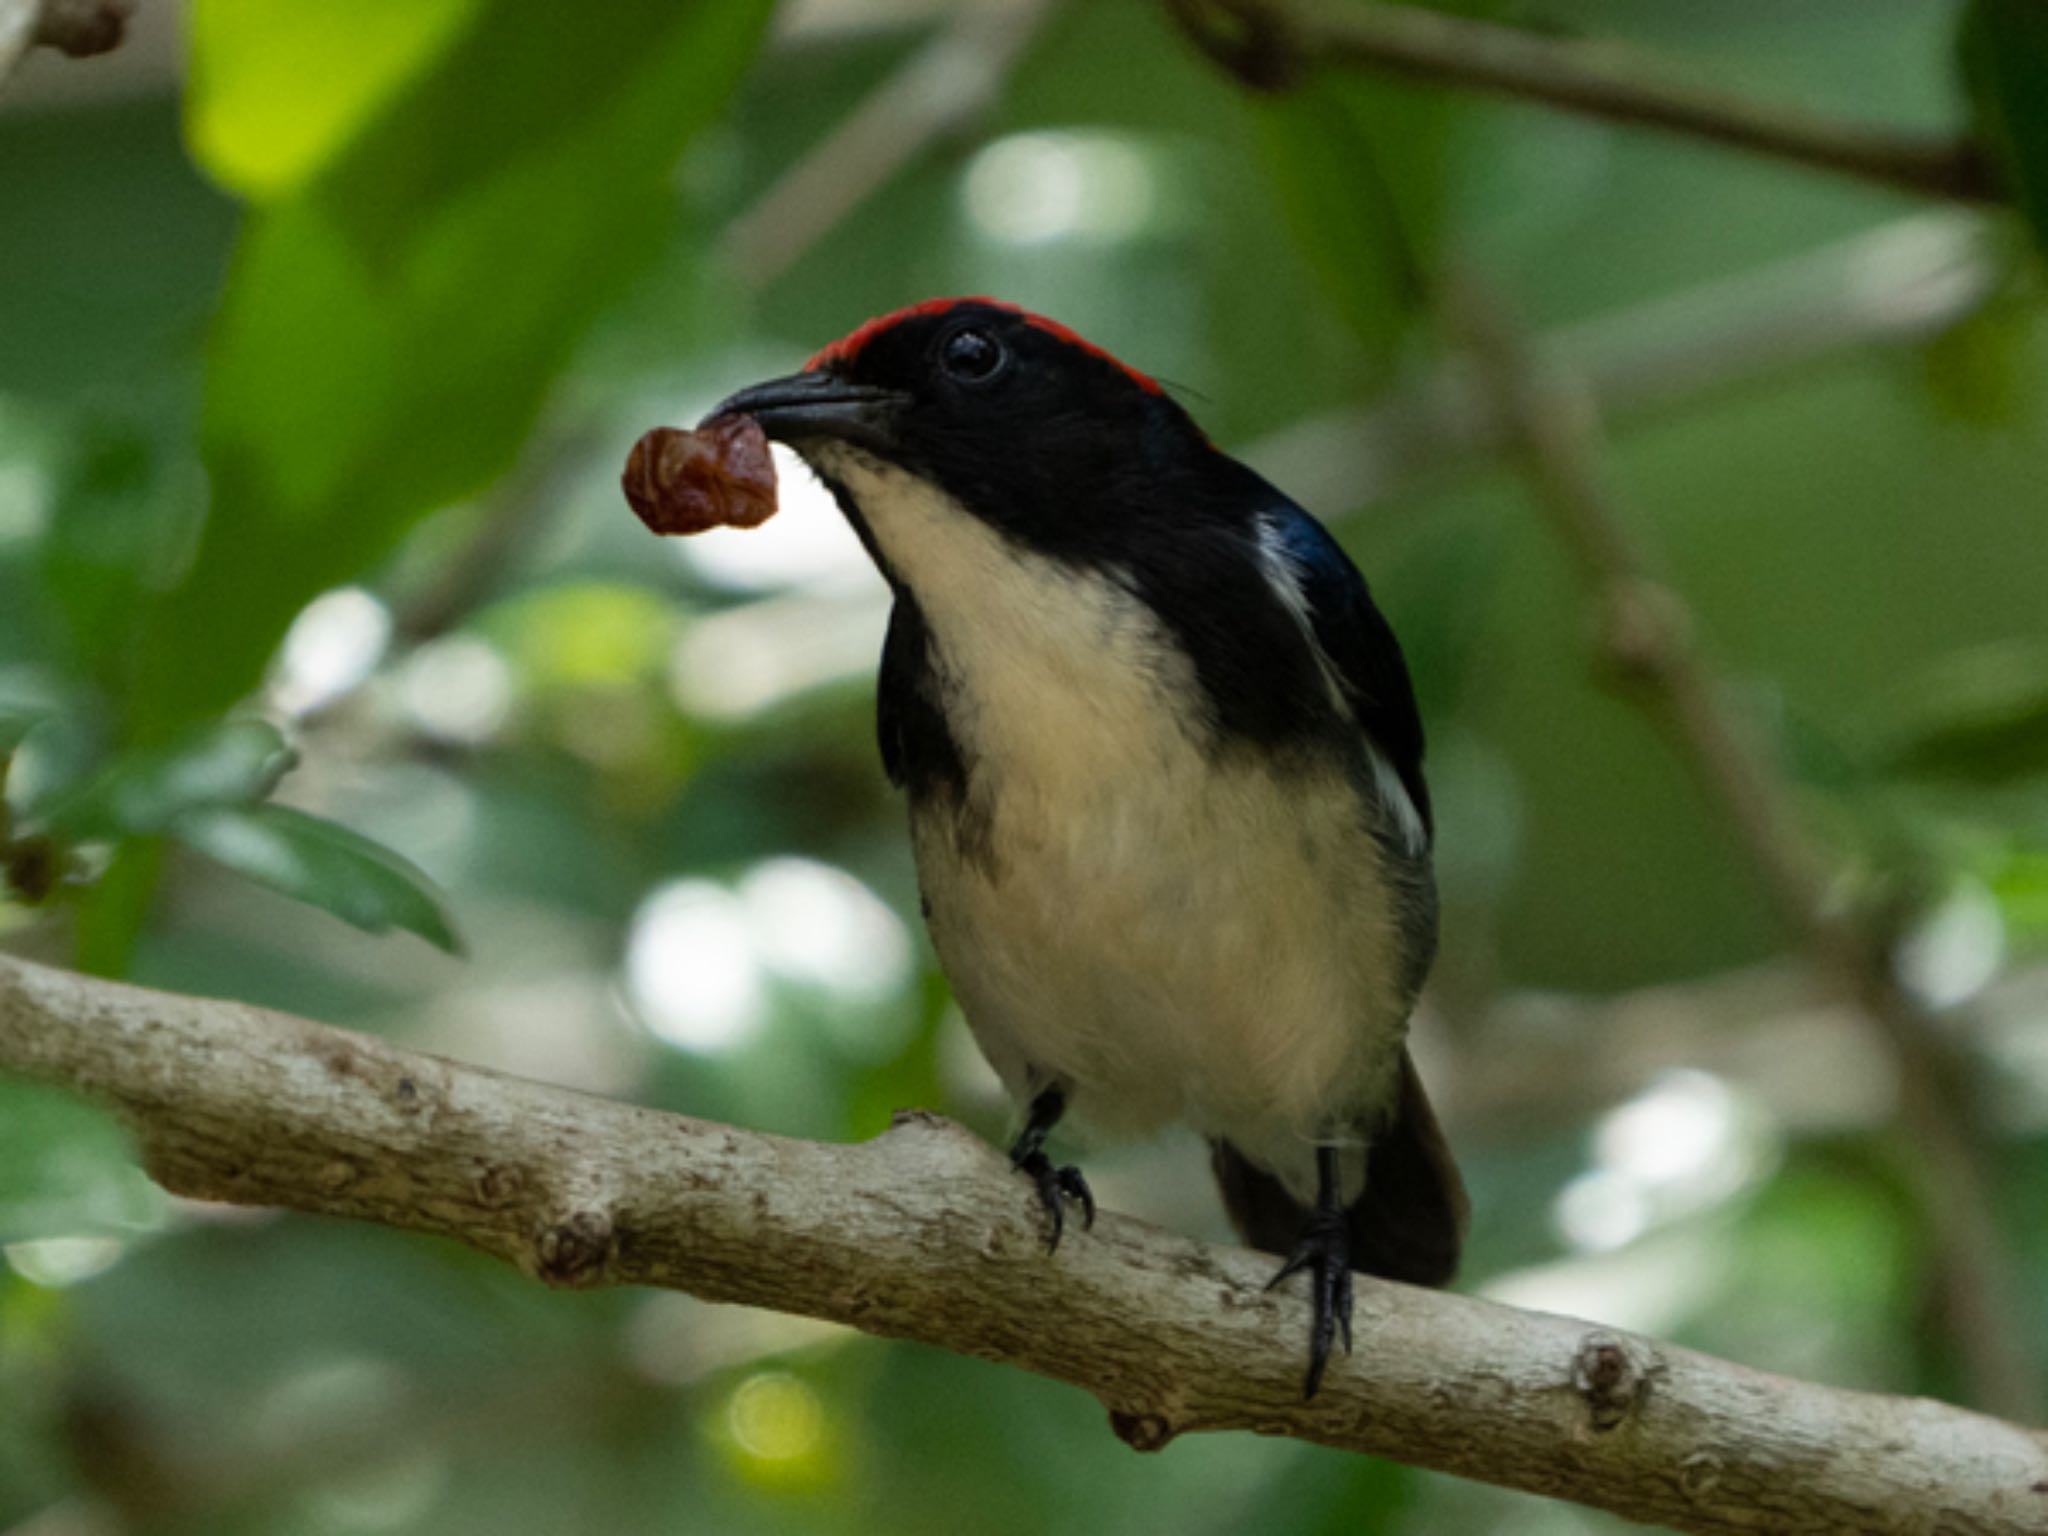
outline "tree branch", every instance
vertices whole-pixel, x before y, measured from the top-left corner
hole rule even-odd
[[[1803,957],[1793,956],[1737,971],[1595,998],[1536,991],[1510,992],[1460,1029],[1455,1073],[1446,1076],[1436,1105],[1456,1145],[1469,1150],[1526,1145],[1545,1136],[1565,1136],[1667,1074],[1692,1069],[1721,1078],[1764,1107],[1791,1140],[1865,1135],[1898,1120],[1898,1063],[1888,1050],[1873,1049],[1873,1031],[1857,1002],[1823,980]],[[2032,1047],[2048,1009],[2048,966],[2034,966],[2009,973],[1974,1000],[1966,1015],[1951,1020],[1961,1048],[1997,1067],[2002,1127],[2019,1139],[2048,1131],[2048,1065]]]
[[[1574,378],[1540,363],[1486,293],[1469,283],[1453,283],[1449,293],[1450,316],[1488,383],[1503,425],[1525,459],[1538,504],[1587,583],[1596,617],[1602,664],[1663,732],[1728,828],[1780,918],[1817,970],[1856,1004],[1897,1065],[1901,1119],[1912,1144],[1902,1161],[1936,1241],[1947,1319],[1977,1401],[1997,1412],[2032,1421],[2041,1411],[2030,1337],[2021,1320],[2015,1266],[1997,1219],[1994,1170],[1978,1137],[1985,1115],[1971,1066],[1945,1029],[1899,982],[1884,935],[1839,897],[1827,855],[1807,831],[1791,794],[1694,644],[1694,621],[1600,475],[1597,414],[1590,395]]]
[[[1932,140],[1882,127],[1838,122],[1793,109],[1763,104],[1694,84],[1673,69],[1616,46],[1553,37],[1418,7],[1385,4],[1315,5],[1303,0],[1167,0],[1168,8],[1193,42],[1248,84],[1263,90],[1287,90],[1317,67],[1364,69],[1539,103],[1614,123],[1657,129],[1847,176],[1908,193],[1970,203],[1997,202],[2004,196],[1990,161],[1979,146],[1967,140]]]
[[[876,1140],[849,1148],[786,1140],[584,1096],[403,1050],[365,1036],[250,1007],[166,995],[0,957],[0,1069],[68,1087],[115,1108],[134,1132],[151,1175],[178,1194],[337,1215],[457,1238],[554,1285],[643,1284],[810,1315],[1010,1364],[1085,1388],[1107,1406],[1115,1432],[1139,1449],[1157,1449],[1182,1432],[1242,1429],[1309,1440],[1584,1503],[1693,1532],[1937,1529],[1960,1536],[2042,1528],[2048,1517],[2048,1437],[1943,1405],[1801,1384],[1610,1329],[1458,1296],[1362,1280],[1357,1305],[1358,1356],[1337,1363],[1317,1400],[1300,1401],[1297,1368],[1308,1315],[1299,1297],[1264,1292],[1270,1260],[1207,1246],[1108,1213],[1048,1259],[1038,1215],[998,1154],[948,1122],[911,1112]]]
[[[38,33],[42,10],[41,0],[0,0],[0,86],[38,40]]]
[[[750,288],[763,289],[792,267],[827,234],[901,170],[937,142],[962,131],[999,98],[1003,86],[1055,8],[1053,0],[976,0],[959,6],[948,26],[862,99],[852,112],[726,228],[720,254]]]
[[[1582,381],[1609,427],[1624,426],[1876,347],[1919,344],[1970,317],[1997,291],[2000,268],[1980,216],[1949,210],[1924,211],[1811,251],[1687,290],[1613,310],[1530,339],[1529,349],[1542,366],[1566,370]],[[1467,358],[1452,357],[1389,397],[1305,417],[1237,450],[1269,479],[1331,513],[1381,502],[1445,469],[1497,456],[1512,444],[1487,384]]]

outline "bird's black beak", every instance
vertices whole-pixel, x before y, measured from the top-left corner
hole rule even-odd
[[[705,420],[736,414],[752,417],[769,437],[798,448],[821,439],[839,440],[873,450],[886,449],[892,439],[896,416],[908,397],[898,392],[855,383],[821,372],[803,372],[751,386],[723,400]]]

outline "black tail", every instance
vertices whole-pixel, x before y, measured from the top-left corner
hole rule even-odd
[[[1368,1150],[1366,1188],[1348,1210],[1351,1266],[1359,1272],[1421,1285],[1442,1286],[1456,1272],[1469,1208],[1463,1184],[1410,1057],[1404,1050],[1398,1100],[1392,1117],[1375,1133]],[[1212,1142],[1212,1163],[1230,1218],[1245,1242],[1263,1251],[1285,1256],[1295,1247],[1310,1213],[1274,1176],[1247,1160],[1227,1141]]]

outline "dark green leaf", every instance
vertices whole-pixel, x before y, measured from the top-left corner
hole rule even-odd
[[[136,752],[118,760],[101,778],[50,811],[47,830],[67,839],[77,840],[161,832],[180,816],[197,808],[249,804],[265,800],[297,758],[278,728],[263,720],[227,721],[198,731],[174,748]]]
[[[674,209],[673,171],[682,146],[712,118],[749,58],[770,8],[766,0],[624,0],[593,17],[552,0],[489,0],[444,34],[429,29],[398,50],[406,69],[347,107],[354,132],[278,178],[291,191],[250,215],[210,342],[203,437],[214,502],[186,580],[155,617],[164,642],[146,650],[147,684],[137,691],[143,733],[159,738],[181,722],[223,707],[249,688],[290,619],[312,595],[361,573],[429,510],[477,491],[509,463],[553,378],[593,317],[657,248]],[[268,69],[261,52],[242,52],[217,68]],[[236,84],[215,74],[208,89],[232,97]]]
[[[1435,180],[1418,169],[1437,166],[1444,118],[1440,103],[1419,93],[1334,75],[1316,79],[1289,94],[1259,103],[1255,109],[1264,159],[1288,226],[1324,291],[1373,357],[1386,357],[1399,339],[1404,324],[1423,302],[1437,213]],[[1389,145],[1402,146],[1397,156],[1382,152]]]
[[[91,780],[104,763],[104,735],[83,712],[45,713],[30,720],[15,742],[5,789],[8,809],[20,824],[33,824],[47,817]]]
[[[2015,262],[2000,260],[2000,289],[1965,317],[1928,340],[1919,351],[1922,369],[1934,407],[1946,417],[1974,426],[2009,427],[2028,419],[2034,393],[2030,348],[2033,337],[2029,313],[2035,301],[2016,281]],[[1999,243],[1986,242],[2000,258],[2021,253],[1997,249]]]
[[[85,418],[76,427],[71,450],[57,478],[53,518],[40,547],[42,584],[64,618],[76,669],[113,689],[125,682],[133,656],[133,638],[147,598],[172,584],[203,511],[203,496],[190,456],[189,423],[181,422],[154,431],[146,421]],[[173,432],[179,437],[173,446],[162,439]]]
[[[1364,345],[1368,356],[1384,359],[1394,350],[1408,322],[1425,308],[1438,262],[1438,249],[1454,167],[1455,131],[1460,105],[1447,94],[1333,70],[1313,76],[1284,95],[1262,98],[1255,107],[1263,157],[1290,231],[1326,294]],[[1458,0],[1429,8],[1488,16],[1502,9],[1499,0]]]
[[[1978,138],[1993,152],[2037,243],[2048,247],[2048,87],[2048,7],[2039,0],[1972,0],[1962,19],[1958,35],[1958,53],[1964,86],[1973,110]]]
[[[1987,783],[2048,774],[2048,648],[2017,642],[1970,651],[1946,660],[1907,689],[1902,712],[1907,719],[1889,755],[1889,765],[1898,772]]]
[[[42,711],[29,709],[0,706],[0,755],[11,754],[29,733],[45,716]]]
[[[150,1222],[158,1203],[134,1162],[127,1135],[108,1114],[70,1095],[42,1085],[0,1078],[0,1243],[134,1228]]]
[[[245,809],[223,808],[194,811],[176,820],[170,831],[180,841],[242,875],[327,911],[372,934],[405,929],[454,954],[461,949],[441,892],[424,872],[400,855],[336,823],[284,806],[267,805]]]

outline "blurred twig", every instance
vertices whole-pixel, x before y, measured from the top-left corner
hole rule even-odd
[[[1877,345],[1912,345],[1938,335],[1978,310],[1998,290],[1998,253],[1978,216],[1949,210],[1920,213],[1757,269],[1531,337],[1530,348],[1540,359],[1576,373],[1610,424],[1632,422]],[[1241,454],[1307,504],[1335,512],[1384,500],[1438,470],[1498,454],[1506,444],[1502,422],[1470,360],[1454,356],[1390,398],[1307,417],[1240,449]]]
[[[1048,1257],[1039,1211],[998,1153],[948,1122],[908,1113],[880,1138],[852,1148],[793,1141],[600,1100],[403,1050],[385,1041],[242,1005],[177,997],[0,958],[0,1069],[82,1091],[123,1116],[153,1177],[176,1193],[336,1215],[456,1238],[558,1286],[650,1284],[837,1321],[1009,1364],[1083,1387],[1108,1407],[1113,1431],[1140,1450],[1192,1431],[1248,1429],[1359,1451],[1582,1503],[1690,1532],[1919,1530],[1985,1534],[2038,1528],[2048,1474],[2048,1437],[1930,1401],[1837,1390],[1776,1377],[1631,1334],[1491,1302],[1359,1278],[1356,1359],[1339,1362],[1312,1403],[1298,1397],[1298,1347],[1308,1331],[1304,1299],[1266,1290],[1270,1260],[1181,1238],[1108,1212]]]
[[[575,473],[584,467],[600,435],[595,423],[564,410],[532,434],[517,464],[474,510],[474,523],[412,588],[401,593],[393,603],[394,637],[404,645],[420,645],[458,627],[471,613],[501,593],[517,572],[522,561],[569,502],[568,492]]]
[[[34,41],[75,58],[93,57],[113,50],[123,41],[136,0],[42,0],[41,13]]]
[[[922,152],[968,127],[999,98],[1003,85],[1055,8],[1053,0],[973,0],[958,7],[948,26],[866,96],[858,106],[726,229],[721,248],[727,263],[750,287],[764,288],[791,267],[822,238]]]
[[[1693,83],[1676,68],[1620,46],[1550,36],[1419,7],[1378,3],[1336,7],[1299,0],[1167,0],[1167,8],[1194,43],[1247,84],[1264,91],[1288,90],[1318,67],[1364,69],[1535,102],[1611,122],[1657,129],[1923,196],[1973,203],[2000,201],[2002,193],[1988,156],[1968,139],[1933,140],[1880,126],[1837,122],[1795,109],[1761,103]]]
[[[76,59],[110,52],[122,42],[135,0],[0,0],[0,84],[4,82],[32,46],[47,46]]]
[[[1445,1072],[1437,1104],[1456,1145],[1513,1148],[1569,1133],[1673,1071],[1703,1071],[1725,1080],[1765,1107],[1793,1139],[1860,1135],[1897,1120],[1899,1066],[1889,1053],[1871,1050],[1869,1025],[1855,1002],[1821,982],[1810,965],[1789,957],[1742,970],[1597,997],[1519,990],[1502,995],[1460,1034],[1453,1071]],[[1967,1016],[1953,1020],[1965,1047],[2000,1066],[1990,1118],[2015,1138],[2039,1136],[2048,1128],[2048,1064],[2038,1053],[2039,1023],[2048,1013],[2048,966],[2036,966],[2006,975],[1974,1000]]]
[[[2016,1273],[1994,1203],[1995,1178],[1981,1141],[1984,1111],[1968,1064],[1936,1019],[1898,982],[1886,933],[1847,904],[1823,850],[1810,837],[1786,785],[1696,648],[1692,618],[1601,475],[1597,410],[1579,380],[1536,359],[1490,294],[1464,281],[1451,284],[1446,303],[1453,326],[1477,361],[1510,438],[1521,450],[1539,503],[1591,592],[1602,662],[1609,675],[1658,724],[1725,822],[1778,914],[1820,972],[1857,1003],[1897,1064],[1906,1169],[1936,1241],[1946,1316],[1976,1401],[1992,1411],[2033,1423],[2041,1410],[2032,1346],[2018,1301]]]
[[[28,51],[38,40],[38,31],[42,10],[41,0],[0,0],[0,85],[4,82]]]

